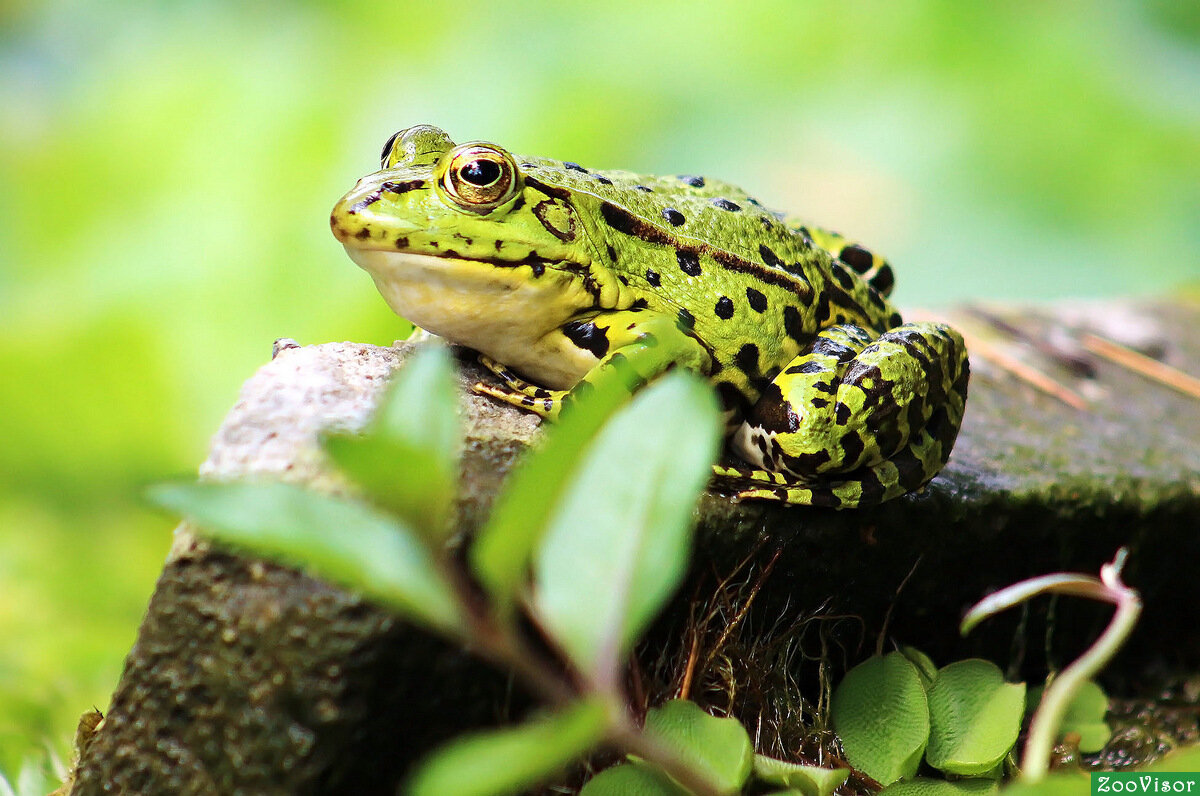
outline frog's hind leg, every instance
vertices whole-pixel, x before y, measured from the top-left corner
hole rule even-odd
[[[717,473],[724,479],[751,483],[738,496],[844,508],[876,504],[920,487],[940,471],[949,455],[962,418],[968,379],[966,352],[960,335],[940,324],[906,324],[873,339],[865,330],[847,325],[826,329],[775,379],[730,442],[735,451],[754,466],[750,471],[723,467]]]
[[[835,232],[811,225],[806,225],[789,218],[786,222],[793,230],[811,239],[816,245],[825,250],[855,272],[872,287],[885,297],[890,294],[894,286],[894,278],[891,267],[887,260],[860,243]]]

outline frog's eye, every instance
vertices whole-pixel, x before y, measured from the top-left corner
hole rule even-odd
[[[511,199],[520,188],[519,172],[514,161],[508,153],[489,144],[474,143],[460,146],[451,152],[446,160],[440,183],[448,198],[461,208],[468,211],[482,214],[487,213]]]

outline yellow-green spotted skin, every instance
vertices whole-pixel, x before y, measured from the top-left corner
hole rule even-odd
[[[685,367],[711,379],[728,414],[730,448],[745,464],[715,468],[719,484],[736,489],[739,497],[843,508],[877,504],[921,487],[943,468],[958,432],[968,389],[968,357],[961,335],[940,323],[905,323],[888,301],[893,275],[887,262],[853,241],[771,212],[738,187],[697,176],[649,176],[620,171],[594,171],[574,163],[514,155],[486,141],[455,144],[441,129],[423,125],[397,132],[383,148],[382,169],[361,180],[333,209],[330,226],[353,260],[370,274],[392,310],[420,327],[479,352],[504,385],[477,385],[476,390],[553,419],[586,386],[617,377],[641,385],[671,367]]]

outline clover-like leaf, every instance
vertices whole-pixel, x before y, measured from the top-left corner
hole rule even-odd
[[[920,673],[912,662],[898,651],[884,656],[873,657],[853,668],[836,688],[831,701],[831,715],[834,727],[842,741],[848,762],[884,785],[915,774],[928,741],[930,729],[929,708]]]
[[[676,783],[658,768],[642,763],[624,763],[605,769],[584,784],[579,796],[689,796],[690,792]]]
[[[880,796],[988,796],[999,791],[999,784],[996,780],[986,779],[968,779],[952,781],[923,778],[915,778],[890,784],[880,792]]]
[[[363,434],[329,433],[322,440],[323,448],[337,466],[362,488],[374,503],[396,514],[434,543],[439,542],[448,530],[447,519],[456,488],[462,435],[458,414],[458,398],[450,356],[443,345],[423,345],[396,371],[372,421]]]
[[[707,481],[721,441],[721,419],[711,388],[692,375],[677,371],[646,388],[614,416],[583,451],[578,470],[549,519],[548,530],[535,559],[535,613],[584,674],[601,689],[614,689],[627,651],[674,590],[684,572],[690,545],[694,503]]]
[[[989,661],[978,659],[968,659],[950,664],[940,669],[928,693],[931,734],[926,756],[930,765],[949,774],[972,776],[983,774],[995,768],[1014,745],[1020,729],[1025,700],[1025,683],[1006,683],[999,668]]]
[[[651,740],[670,750],[683,762],[699,773],[721,793],[738,793],[749,777],[753,763],[753,750],[747,731],[736,719],[713,717],[693,702],[676,699],[648,711],[645,723],[645,735]]]
[[[793,763],[761,755],[754,755],[753,771],[756,778],[770,784],[783,786],[804,796],[829,796],[844,783],[851,773],[850,769],[842,768],[827,768]]]
[[[446,582],[440,577],[428,550],[402,522],[355,501],[321,494],[293,484],[276,482],[197,483],[158,484],[147,491],[150,501],[191,519],[210,537],[259,555],[303,567],[320,577],[355,590],[427,626],[450,633],[458,631],[460,619],[456,603]]]
[[[460,737],[435,752],[418,770],[409,783],[408,793],[414,796],[486,796],[518,792],[552,775],[595,745],[603,737],[606,725],[605,706],[597,701],[585,701],[573,705],[559,713],[517,726],[480,732]]]

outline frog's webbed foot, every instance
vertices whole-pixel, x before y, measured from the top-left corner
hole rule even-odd
[[[472,386],[472,391],[518,407],[550,419],[557,417],[561,410],[566,391],[547,389],[531,383],[519,377],[505,366],[481,354],[478,361],[503,382],[503,386],[478,382]]]

